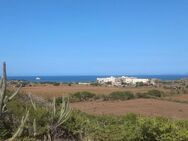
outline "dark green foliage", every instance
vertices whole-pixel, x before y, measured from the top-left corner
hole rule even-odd
[[[101,86],[101,84],[93,82],[94,83],[90,83],[91,86]]]
[[[137,98],[159,98],[164,96],[165,95],[164,92],[157,90],[151,90],[146,93],[137,93],[136,97],[137,95]]]
[[[134,98],[134,94],[128,91],[124,91],[126,92],[113,92],[110,94],[109,95],[108,97],[107,95],[107,99],[112,100],[129,100]]]
[[[89,92],[83,91],[85,92],[77,92],[71,95],[70,97],[70,101],[74,102],[77,101],[81,101],[92,100],[95,96],[95,94]]]
[[[83,92],[77,92],[73,94],[72,93],[69,97],[71,102],[87,101],[90,100],[88,101],[93,100],[102,100],[106,101],[111,100],[127,100],[132,99],[134,98],[134,94],[130,92],[127,91],[123,92],[114,92],[108,95],[95,95],[94,93],[90,93],[90,92],[85,91]],[[59,99],[58,97],[57,100]]]
[[[68,86],[72,86],[72,83],[68,83]]]
[[[146,117],[140,116],[133,114],[129,114],[126,116],[119,117],[113,116],[90,116],[86,114],[84,114],[80,112],[75,112],[69,120],[65,123],[66,127],[67,128],[69,133],[79,140],[84,138],[89,139],[93,141],[107,141],[105,140],[112,141],[166,141],[172,141],[170,140],[179,141],[184,141],[188,140],[188,121],[174,121],[169,119],[163,118]]]
[[[60,83],[56,82],[54,82],[53,85],[56,86],[60,86]]]
[[[83,138],[90,134],[92,131],[92,120],[89,119],[92,119],[90,115],[89,117],[87,114],[77,111],[73,111],[71,116],[65,123],[62,127],[63,128],[65,132],[64,133],[64,138],[69,138],[75,140],[83,140]]]
[[[148,95],[156,97],[163,97],[164,95],[165,94],[161,91],[157,90],[151,90],[147,92]]]
[[[59,105],[56,109],[56,114],[52,121],[52,111],[51,113],[52,107],[37,105],[35,110],[30,102],[23,97],[20,96],[19,98],[16,98],[10,102],[9,102],[7,106],[9,110],[10,116],[6,117],[8,118],[7,120],[3,119],[0,123],[2,122],[4,124],[0,124],[0,140],[4,138],[6,138],[6,139],[12,136],[12,135],[15,131],[20,123],[20,119],[22,118],[22,113],[25,112],[26,109],[29,109],[30,113],[29,119],[27,123],[27,125],[24,129],[21,138],[24,138],[24,140],[29,140],[28,136],[29,137],[42,140],[44,137],[44,135],[48,134],[49,131],[52,136],[54,135],[52,134],[60,134],[58,133],[52,133],[50,129],[54,126],[56,126],[56,123],[59,119],[60,111],[61,109]],[[34,119],[36,122],[36,129],[37,133],[34,137],[33,123]],[[58,127],[59,132],[64,132],[63,129],[62,129]]]

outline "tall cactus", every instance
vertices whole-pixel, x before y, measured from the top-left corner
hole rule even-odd
[[[6,64],[4,61],[3,66],[3,71],[2,78],[0,82],[0,118],[4,113],[8,112],[7,111],[6,107],[8,102],[14,98],[18,93],[21,87],[21,85],[11,96],[7,96],[6,93],[7,82],[5,81],[7,81],[6,68]]]
[[[21,88],[21,85],[12,95],[8,96],[6,92],[7,82],[6,68],[6,64],[4,61],[3,66],[3,73],[2,78],[0,82],[0,118],[2,117],[3,120],[3,115],[7,112],[7,108],[6,107],[8,102],[12,100],[18,93]],[[20,136],[21,135],[24,128],[25,124],[28,119],[29,113],[29,112],[27,109],[26,115],[22,117],[21,123],[17,130],[11,138],[6,141],[14,141],[15,139],[16,138]]]

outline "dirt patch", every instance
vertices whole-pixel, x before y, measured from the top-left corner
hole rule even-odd
[[[78,109],[84,112],[91,114],[95,114],[100,115],[105,114],[120,115],[124,115],[128,113],[133,113],[150,116],[160,116],[177,119],[188,119],[188,104],[184,104],[180,103],[165,101],[150,99],[134,99],[136,100],[122,101],[118,101],[114,102],[106,101],[96,102],[98,101],[89,102],[85,102],[71,103],[71,105],[74,109]]]
[[[55,86],[51,85],[44,86],[46,85],[36,85],[38,86],[27,87],[23,87],[22,90],[26,92],[30,92],[37,95],[45,97],[56,97],[73,93],[80,91],[86,91],[97,94],[108,94],[117,91],[130,91],[134,93],[139,93],[146,92],[153,89],[156,89],[152,87],[147,87],[129,88],[121,88],[113,87],[95,86],[90,86],[74,85],[70,86],[66,85]],[[163,90],[164,91],[163,89],[159,89],[159,90]]]

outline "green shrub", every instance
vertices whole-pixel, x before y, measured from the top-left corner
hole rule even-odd
[[[188,130],[178,125],[178,122],[162,118],[143,117],[138,117],[140,118],[137,118],[136,124],[129,124],[127,127],[128,133],[129,133],[126,138],[129,140],[142,141],[181,141],[179,140],[186,141],[188,138]]]
[[[94,82],[89,84],[92,86],[101,86],[101,84]]]
[[[175,121],[164,118],[147,117],[137,116],[133,114],[130,114],[124,117],[115,117],[109,116],[95,117],[95,121],[96,123],[94,128],[98,130],[93,131],[90,135],[95,140],[104,141],[108,140],[109,141],[161,141],[187,141],[188,139],[188,133],[187,126],[182,126],[183,124],[180,124],[179,121]],[[188,122],[186,120],[184,124],[187,124]]]
[[[71,95],[70,97],[70,101],[74,102],[75,101],[84,101],[93,99],[96,95],[92,93],[84,91],[85,92],[77,92]]]
[[[60,83],[56,82],[54,82],[53,85],[56,86],[60,86]]]
[[[157,90],[151,90],[147,92],[147,95],[157,97],[163,97],[164,96],[164,92]]]
[[[133,99],[134,98],[134,94],[128,91],[124,92],[113,92],[110,94],[108,94],[110,95],[106,97],[106,99],[113,100],[126,100]]]
[[[64,132],[64,138],[68,138],[74,140],[82,141],[84,137],[88,136],[92,131],[92,124],[93,126],[95,125],[91,122],[93,122],[88,115],[79,111],[73,111],[70,118],[68,119],[62,127]]]
[[[164,96],[164,92],[157,90],[151,90],[146,93],[137,93],[136,96],[138,98],[150,98],[163,97]]]
[[[72,86],[72,83],[68,83],[68,86]]]

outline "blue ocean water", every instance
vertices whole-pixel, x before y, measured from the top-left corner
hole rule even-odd
[[[104,77],[108,77],[109,76],[104,76],[100,75],[102,76],[90,75],[91,76],[87,75],[89,76],[11,76],[7,78],[10,80],[22,80],[34,82],[66,82],[64,83],[73,82],[92,82],[96,81],[96,78]],[[154,78],[164,80],[177,80],[181,79],[188,78],[188,75],[131,75],[132,77],[145,78]],[[39,77],[40,79],[41,80],[36,80],[36,77]]]

